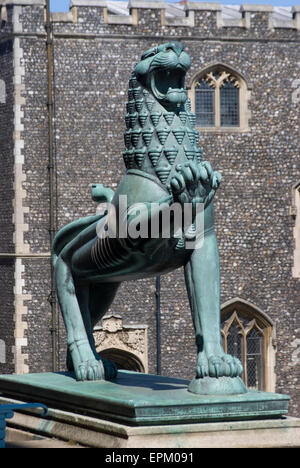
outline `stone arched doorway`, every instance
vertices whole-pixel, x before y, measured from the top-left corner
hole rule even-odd
[[[123,350],[110,348],[104,350],[99,353],[101,357],[108,359],[112,361],[117,365],[118,369],[127,370],[137,372],[146,373],[143,365],[139,358],[133,354]]]
[[[102,326],[95,327],[94,332],[95,345],[98,353],[104,358],[114,361],[119,369],[145,373],[148,373],[148,356],[147,333],[147,326],[143,325],[124,325],[121,316],[117,315],[108,315],[103,318],[102,322]]]

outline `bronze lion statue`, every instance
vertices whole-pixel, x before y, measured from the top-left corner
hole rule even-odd
[[[93,200],[109,202],[109,209],[100,214],[74,221],[58,232],[53,245],[53,262],[55,270],[57,293],[67,332],[68,346],[68,369],[74,370],[77,380],[114,379],[118,373],[115,364],[98,356],[93,339],[93,327],[104,315],[111,305],[121,282],[165,274],[183,266],[195,332],[198,353],[195,378],[190,385],[190,391],[197,393],[243,393],[245,389],[239,376],[243,373],[241,362],[223,351],[220,332],[220,280],[218,247],[214,229],[214,215],[213,198],[221,181],[220,173],[214,172],[209,162],[203,161],[195,123],[195,116],[191,110],[184,83],[186,73],[190,66],[190,58],[181,42],[171,42],[147,50],[136,65],[129,82],[126,122],[124,160],[126,167],[126,173],[115,193],[99,184],[93,184],[92,193]],[[190,206],[190,219],[187,224],[183,219],[183,215],[176,216],[169,207],[176,206]],[[161,221],[169,208],[169,234]],[[149,235],[150,225],[155,218],[157,225],[156,235]],[[202,216],[204,226],[200,234],[197,224],[197,215]],[[149,234],[142,236],[142,227]]]

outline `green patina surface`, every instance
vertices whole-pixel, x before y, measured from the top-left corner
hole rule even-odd
[[[188,391],[189,382],[185,380],[151,375],[120,371],[117,378],[112,381],[77,382],[73,373],[50,373],[4,376],[0,376],[0,389],[4,395],[20,398],[24,401],[38,401],[46,404],[50,407],[124,423],[136,425],[150,425],[235,420],[270,418],[279,418],[288,412],[289,397],[285,395],[253,391],[238,395],[196,395]]]

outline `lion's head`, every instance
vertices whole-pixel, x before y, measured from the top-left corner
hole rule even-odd
[[[186,74],[191,64],[189,55],[184,50],[183,44],[179,42],[170,42],[148,50],[141,56],[141,61],[137,63],[134,72],[138,81],[153,94],[158,101],[168,109],[178,108],[187,101],[187,96],[184,84]]]

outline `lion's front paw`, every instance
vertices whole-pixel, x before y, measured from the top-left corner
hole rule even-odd
[[[221,352],[218,354],[210,354],[208,358],[205,352],[200,352],[198,355],[196,377],[199,378],[210,377],[214,378],[225,377],[240,377],[243,373],[243,367],[239,359],[228,354]]]
[[[196,202],[205,204],[207,206],[212,199],[221,181],[221,174],[212,170],[210,163],[206,161],[199,164],[191,161],[176,167],[177,172],[171,180],[171,189],[173,194],[174,200],[182,204]]]
[[[75,368],[75,372],[77,380],[81,381],[90,380],[88,381],[103,380],[110,380],[114,379],[117,375],[118,371],[117,367],[115,363],[107,359],[101,358],[97,359],[95,358],[81,363]]]
[[[77,367],[75,364],[74,368],[77,380],[82,381],[88,380],[91,381],[100,380],[104,380],[105,378],[105,370],[103,364],[101,360],[94,359],[90,359],[90,360],[83,362],[81,362]]]
[[[199,169],[197,163],[190,162],[183,165],[179,165],[175,168],[177,172],[171,180],[171,187],[173,194],[175,200],[183,204],[185,203],[189,203],[195,198],[199,181],[200,174]]]
[[[208,360],[208,364],[209,376],[217,378],[225,376],[226,377],[236,377],[240,376],[243,372],[243,368],[241,362],[236,358],[227,354],[222,355],[213,355],[209,356]]]

